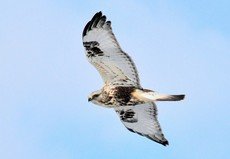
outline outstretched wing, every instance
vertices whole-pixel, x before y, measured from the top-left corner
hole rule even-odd
[[[83,44],[85,48],[87,57],[90,63],[94,65],[99,72],[103,79],[104,83],[120,83],[122,84],[131,83],[132,85],[139,86],[139,79],[137,71],[135,65],[129,55],[122,51],[112,31],[111,25],[111,21],[106,21],[106,16],[101,14],[103,12],[99,12],[94,15],[92,19],[88,22],[83,31]]]
[[[165,146],[169,144],[167,140],[164,136],[161,129],[160,125],[157,119],[157,109],[155,103],[151,102],[153,103],[147,103],[139,105],[133,106],[127,106],[115,108],[116,113],[119,115],[120,119],[129,131],[133,132],[146,137],[152,140]]]

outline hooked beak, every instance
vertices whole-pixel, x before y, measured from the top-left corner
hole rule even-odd
[[[93,99],[89,97],[88,99],[88,103],[89,102]]]

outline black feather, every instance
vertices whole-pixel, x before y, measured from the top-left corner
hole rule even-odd
[[[149,139],[154,141],[158,143],[163,145],[164,146],[170,145],[168,144],[170,143],[166,140],[162,141],[153,139],[153,138],[147,135],[145,137],[149,138]]]
[[[102,16],[102,12],[100,11],[101,12],[97,12],[93,17],[86,25],[84,28],[82,36],[84,37],[87,33],[88,31],[92,29],[92,28],[97,26],[97,25],[100,20],[104,20],[105,22],[106,18],[105,16]]]
[[[84,28],[82,36],[83,38],[85,36],[87,32],[91,21],[89,21]]]

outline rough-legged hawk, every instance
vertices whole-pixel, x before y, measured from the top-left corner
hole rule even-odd
[[[133,132],[146,137],[163,145],[168,145],[168,142],[164,136],[157,118],[157,110],[155,102],[158,101],[178,101],[184,99],[185,95],[171,95],[163,94],[147,89],[141,87],[136,67],[130,56],[123,51],[119,45],[112,31],[111,22],[106,20],[106,16],[101,14],[103,13],[98,11],[86,25],[83,31],[82,38],[83,36],[83,42],[88,60],[99,72],[104,82],[104,86],[99,90],[94,92],[89,96],[88,100],[98,105],[110,108],[114,108],[120,119],[127,129]]]

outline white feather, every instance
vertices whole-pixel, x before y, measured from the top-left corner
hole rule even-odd
[[[168,143],[163,134],[159,123],[157,119],[157,109],[155,103],[151,102],[153,103],[147,103],[139,105],[133,106],[124,106],[116,108],[115,109],[115,110],[120,117],[120,111],[126,111],[131,109],[131,110],[135,112],[134,119],[137,119],[137,122],[126,122],[120,118],[123,124],[131,131],[135,132],[139,134],[147,137],[157,142],[166,144]]]

